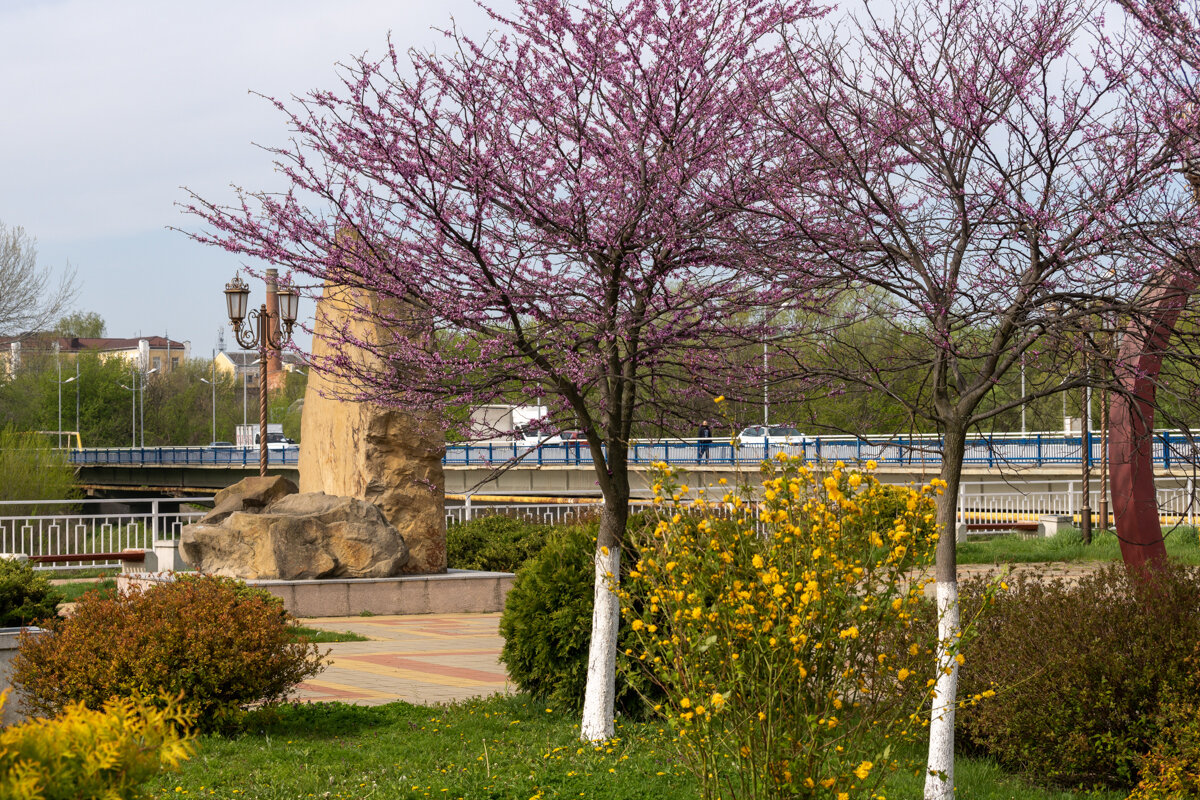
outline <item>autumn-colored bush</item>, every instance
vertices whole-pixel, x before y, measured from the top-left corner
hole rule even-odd
[[[1074,582],[1017,576],[978,619],[975,639],[960,675],[960,698],[966,701],[956,720],[965,745],[996,759],[1003,766],[1039,782],[1066,786],[1129,788],[1136,783],[1140,761],[1161,734],[1163,697],[1177,697],[1186,702],[1189,696],[1190,657],[1200,636],[1200,571],[1193,567],[1166,565],[1143,580],[1116,563]],[[966,580],[961,586],[964,611],[978,607],[982,584]],[[984,692],[996,694],[985,702],[970,702]]]
[[[920,674],[904,666],[889,644],[899,642],[921,600],[923,581],[909,578],[930,562],[937,538],[934,511],[935,485],[913,490],[883,486],[871,475],[835,465],[822,472],[785,457],[765,464],[757,513],[740,493],[682,487],[666,465],[659,465],[655,488],[668,514],[650,535],[639,537],[637,563],[621,592],[624,613],[635,636],[624,651],[657,677],[668,696],[661,709],[677,732],[684,756],[709,797],[871,797],[882,775],[894,766],[887,738],[911,732],[917,710],[902,687],[927,681],[934,668],[931,657]],[[932,649],[932,631],[922,649]]]
[[[297,683],[321,671],[323,657],[316,644],[292,641],[289,619],[277,598],[233,580],[213,577],[184,578],[145,590],[136,587],[125,594],[109,598],[90,593],[80,599],[71,618],[51,622],[48,635],[25,637],[14,663],[13,682],[24,689],[29,710],[52,715],[74,701],[98,710],[113,696],[182,696],[182,706],[204,731],[234,727],[249,704],[279,702]]]
[[[172,768],[192,754],[192,742],[185,732],[194,721],[172,698],[155,704],[129,698],[114,698],[95,711],[78,702],[66,705],[54,719],[33,719],[0,730],[0,797],[25,800],[122,800],[141,797],[140,785],[165,767]]]

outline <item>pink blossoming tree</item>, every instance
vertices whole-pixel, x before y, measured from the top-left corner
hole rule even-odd
[[[766,99],[780,90],[787,62],[777,31],[811,15],[804,1],[635,0],[619,6],[600,0],[518,0],[514,16],[493,15],[500,32],[479,43],[455,31],[446,32],[444,51],[358,59],[344,69],[344,86],[278,105],[294,130],[293,145],[272,151],[290,186],[286,194],[246,193],[240,206],[224,207],[195,198],[191,209],[209,224],[199,239],[340,288],[377,335],[354,335],[348,327],[326,334],[332,342],[371,358],[331,357],[314,365],[365,399],[402,408],[453,409],[524,397],[546,402],[560,425],[584,429],[604,502],[595,561],[595,604],[581,737],[594,741],[613,735],[613,688],[619,606],[609,586],[618,577],[631,491],[627,449],[640,405],[671,402],[657,387],[670,384],[710,393],[756,381],[739,367],[743,342],[761,340],[767,309],[808,298],[810,279],[775,285],[780,264],[793,276],[800,268],[792,251],[771,251],[783,237],[777,222],[751,213],[773,155],[765,134]]]
[[[1153,112],[1162,102],[1151,44],[1131,30],[1105,23],[1102,6],[1055,0],[1029,5],[1019,0],[905,0],[888,9],[864,8],[836,28],[798,35],[789,42],[797,56],[793,92],[775,118],[791,139],[796,181],[770,187],[782,226],[803,229],[802,246],[842,276],[845,297],[829,304],[819,335],[829,355],[795,363],[794,372],[835,385],[857,385],[889,394],[941,430],[943,492],[937,512],[942,534],[935,557],[940,637],[925,798],[953,797],[953,721],[956,698],[958,615],[955,544],[957,498],[969,432],[1008,408],[1091,381],[1082,358],[1067,359],[1065,353],[1092,350],[1102,319],[1135,311],[1142,289],[1197,231],[1189,194],[1176,173],[1179,152],[1156,129]],[[1038,360],[1054,378],[1002,403],[983,401],[1025,360]],[[862,357],[853,336],[869,318],[873,334],[891,339],[889,363]],[[903,393],[889,377],[901,373],[911,377]]]

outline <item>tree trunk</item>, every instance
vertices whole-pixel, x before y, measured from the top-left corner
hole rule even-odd
[[[1159,518],[1153,466],[1153,425],[1157,378],[1179,314],[1197,283],[1191,272],[1184,272],[1149,293],[1143,300],[1143,316],[1129,321],[1119,347],[1114,372],[1120,391],[1113,391],[1109,401],[1109,467],[1114,523],[1125,565],[1131,569],[1141,569],[1166,563],[1167,555]]]
[[[937,672],[931,711],[929,747],[924,800],[954,800],[954,721],[957,691],[958,665],[956,658],[960,623],[956,574],[956,559],[957,503],[965,447],[966,429],[964,425],[948,425],[945,433],[941,479],[947,483],[937,505],[938,539],[935,567],[939,642],[936,655]]]
[[[619,582],[621,549],[627,522],[629,493],[627,488],[618,487],[607,494],[600,522],[595,561],[594,605],[586,684],[580,736],[584,741],[600,741],[612,738],[614,733],[615,674],[620,612],[619,599],[613,591]]]

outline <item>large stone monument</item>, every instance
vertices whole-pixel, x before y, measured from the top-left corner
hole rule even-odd
[[[379,508],[361,499],[316,493],[296,494],[296,486],[280,476],[249,478],[216,494],[214,509],[198,522],[183,528],[180,547],[185,558],[197,571],[247,580],[305,580],[339,578],[388,578],[402,574],[409,552],[399,532],[385,520]]]
[[[312,370],[306,390],[299,461],[300,491],[360,498],[379,507],[389,523],[399,531],[410,552],[403,572],[420,575],[446,571],[443,458],[445,441],[439,427],[421,414],[386,408],[376,404],[346,399],[353,387]],[[379,309],[379,298],[370,292],[326,284],[317,308],[313,355],[319,359],[336,353],[323,336],[343,329],[361,341],[385,341],[394,331],[362,318],[358,308]],[[359,350],[349,356],[360,369],[378,368],[375,358]],[[403,319],[401,313],[388,315]]]

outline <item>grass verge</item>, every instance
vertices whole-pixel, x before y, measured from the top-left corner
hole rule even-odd
[[[195,796],[265,800],[312,797],[321,798],[519,798],[582,797],[615,800],[695,800],[700,790],[688,770],[677,761],[669,735],[661,724],[618,722],[617,739],[597,747],[579,742],[577,718],[548,708],[523,695],[428,707],[400,703],[371,707],[336,704],[293,705],[258,714],[248,732],[235,738],[203,737],[197,754],[176,773],[162,774],[146,787],[151,797]],[[1119,794],[1046,791],[1028,786],[986,762],[960,761],[958,798],[974,800],[1118,800]],[[883,794],[897,798],[921,796],[919,775],[896,775]]]
[[[291,628],[293,636],[297,639],[303,639],[315,643],[346,642],[353,642],[370,641],[369,637],[351,632],[330,631],[298,625]]]
[[[64,595],[64,602],[75,602],[87,591],[95,590],[105,596],[109,596],[116,591],[116,578],[106,578],[99,581],[83,581],[69,582],[56,585],[55,588]]]
[[[1121,558],[1118,538],[1111,530],[1093,531],[1092,544],[1084,545],[1078,529],[1066,529],[1051,537],[1041,538],[1027,538],[1014,534],[1005,534],[975,537],[957,546],[957,559],[959,564],[990,564],[1046,562],[1116,561]],[[1168,554],[1182,563],[1200,564],[1200,542],[1196,528],[1189,526],[1164,526],[1163,530]]]

